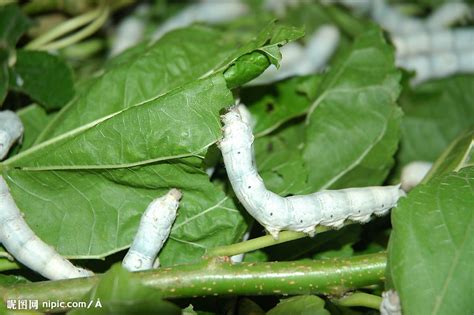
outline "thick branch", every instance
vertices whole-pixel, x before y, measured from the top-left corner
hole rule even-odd
[[[228,259],[214,258],[198,264],[186,265],[134,273],[133,277],[144,285],[154,288],[164,297],[173,298],[191,297],[215,295],[264,295],[287,294],[324,294],[339,295],[345,292],[370,285],[377,284],[383,282],[386,263],[386,253],[379,253],[369,255],[359,256],[343,259],[308,261],[248,263],[231,264]],[[100,276],[86,278],[19,284],[6,288],[0,289],[3,300],[12,299],[29,299],[43,301],[47,300],[78,301],[99,281]]]

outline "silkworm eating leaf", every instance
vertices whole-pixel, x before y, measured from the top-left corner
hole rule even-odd
[[[156,199],[152,201],[142,216],[138,230],[131,247],[121,264],[130,271],[146,270],[159,266],[159,259],[155,257],[161,249],[168,237],[173,223],[176,217],[176,212],[182,195],[180,191],[176,189],[172,189],[164,196]]]

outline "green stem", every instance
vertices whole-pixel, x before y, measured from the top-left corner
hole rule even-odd
[[[352,294],[351,294],[340,299],[333,301],[339,305],[349,307],[365,307],[374,309],[379,310],[382,299],[380,296],[370,294],[361,292],[357,292]]]
[[[218,247],[211,249],[207,252],[207,256],[231,256],[248,252],[263,248],[298,239],[308,237],[307,233],[300,232],[288,231],[284,231],[279,234],[278,240],[276,240],[270,235],[263,236],[246,241],[225,246]],[[316,232],[319,233],[325,232],[331,230],[329,227],[319,226],[316,228]]]
[[[100,16],[93,22],[86,27],[74,34],[65,38],[61,39],[38,48],[42,50],[55,50],[63,48],[76,43],[89,36],[95,33],[99,29],[103,26],[107,19],[110,11],[108,7],[104,6],[101,10]]]
[[[333,259],[310,261],[278,262],[246,263],[232,264],[228,259],[216,258],[209,259],[197,264],[181,265],[170,268],[165,268],[133,273],[131,278],[144,285],[155,289],[158,295],[168,298],[177,298],[222,295],[275,295],[318,294],[341,295],[348,291],[376,284],[383,283],[386,264],[386,253],[382,253],[339,259]],[[20,300],[38,300],[40,306],[45,300],[80,301],[94,285],[98,283],[100,275],[94,277],[53,281],[16,284],[6,288],[0,288],[1,297],[5,301],[9,299]]]
[[[0,272],[6,271],[19,269],[20,267],[16,262],[10,261],[7,259],[1,258],[0,261]]]
[[[99,7],[98,9],[86,13],[66,21],[55,27],[51,30],[43,34],[26,45],[24,49],[29,49],[33,50],[36,49],[40,49],[44,45],[51,42],[51,41],[60,37],[70,32],[91,22],[99,17],[102,11]]]

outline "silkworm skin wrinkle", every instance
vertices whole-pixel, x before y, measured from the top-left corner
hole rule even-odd
[[[237,197],[250,214],[276,239],[281,230],[289,230],[303,232],[313,235],[318,224],[337,228],[341,227],[346,219],[358,222],[368,222],[372,214],[383,215],[396,205],[399,198],[405,194],[398,186],[353,188],[338,190],[328,190],[306,195],[297,195],[284,198],[266,189],[262,179],[259,175],[253,162],[253,137],[251,129],[242,119],[238,111],[235,107],[222,117],[224,137],[219,143],[230,182]]]
[[[5,158],[13,144],[20,139],[23,134],[24,128],[22,122],[15,112],[8,110],[4,111],[0,111],[0,160],[3,160]]]
[[[91,271],[74,266],[71,262],[64,258],[51,247],[39,239],[29,227],[23,218],[11,195],[7,183],[1,175],[0,178],[0,240],[6,250],[20,262],[29,268],[37,272],[46,278],[53,280],[84,277],[94,275]]]
[[[182,194],[178,189],[172,189],[164,196],[156,199],[150,203],[142,216],[137,233],[130,248],[122,262],[123,267],[130,271],[137,271],[155,268],[159,266],[159,260],[156,256],[163,246],[169,235],[176,216]]]

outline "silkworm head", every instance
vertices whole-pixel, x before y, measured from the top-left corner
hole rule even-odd
[[[175,188],[171,189],[168,193],[168,197],[172,198],[176,201],[179,201],[182,197],[182,192],[179,190]]]

